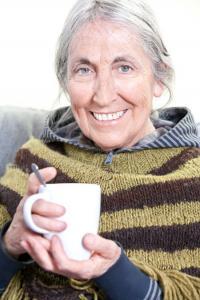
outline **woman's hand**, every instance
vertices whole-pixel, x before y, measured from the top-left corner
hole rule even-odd
[[[103,274],[117,261],[121,253],[121,249],[115,242],[103,238],[98,235],[91,234],[87,234],[83,239],[83,243],[85,248],[92,252],[92,255],[90,259],[82,261],[78,261],[70,259],[66,256],[59,238],[55,236],[51,239],[50,248],[48,249],[38,240],[33,236],[28,236],[21,244],[24,248],[35,261],[44,269],[48,271],[68,277],[78,279],[89,279],[101,276]]]
[[[31,195],[37,193],[40,185],[36,177],[33,173],[29,176],[28,183],[27,192],[23,199],[20,202],[13,219],[11,224],[6,233],[4,239],[5,246],[9,254],[16,257],[27,251],[22,246],[20,241],[25,240],[28,238],[33,238],[36,242],[41,244],[46,250],[50,250],[50,242],[46,239],[40,235],[29,230],[26,226],[23,219],[23,205],[27,198]],[[48,230],[58,232],[63,230],[66,228],[66,224],[60,221],[52,219],[52,217],[58,217],[64,214],[64,207],[48,202],[44,200],[38,200],[33,206],[32,212],[34,221],[37,225]],[[48,182],[56,176],[56,169],[51,167],[40,170],[40,171],[45,181]]]
[[[121,250],[114,241],[107,240],[97,235],[87,234],[83,241],[85,248],[86,248],[93,253],[90,259],[85,261],[77,261],[69,259],[66,255],[59,239],[55,236],[50,241],[38,234],[33,232],[26,227],[23,218],[23,204],[30,195],[37,193],[40,185],[34,173],[29,176],[27,192],[23,199],[20,202],[11,224],[4,237],[5,246],[7,250],[11,255],[16,257],[26,252],[44,269],[67,277],[71,277],[79,279],[90,279],[94,277],[98,277],[107,271],[117,260],[120,256]],[[53,218],[58,217],[64,214],[64,207],[42,200],[38,200],[33,204],[32,212],[34,221],[38,226],[50,231],[59,232],[63,231],[66,227],[66,224]],[[40,171],[45,181],[48,182],[56,176],[56,172],[55,168],[45,168]]]

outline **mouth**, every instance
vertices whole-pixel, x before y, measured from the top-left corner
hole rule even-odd
[[[111,121],[119,119],[126,113],[127,109],[121,111],[110,113],[101,113],[91,112],[91,113],[96,120],[101,121]]]

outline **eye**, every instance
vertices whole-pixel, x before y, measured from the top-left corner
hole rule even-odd
[[[87,67],[81,67],[77,69],[76,72],[77,74],[82,75],[87,75],[91,73],[92,71]]]
[[[130,66],[128,65],[122,65],[119,67],[119,71],[122,73],[128,73],[134,69]]]

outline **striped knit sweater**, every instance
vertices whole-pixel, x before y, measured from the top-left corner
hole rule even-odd
[[[50,143],[46,145],[37,139],[32,139],[19,150],[17,155],[15,165],[11,165],[7,170],[5,176],[0,179],[0,226],[12,217],[20,200],[25,193],[27,179],[31,169],[31,163],[36,162],[40,168],[55,166],[58,172],[56,178],[51,182],[74,182],[97,183],[101,185],[102,193],[102,200],[100,228],[100,234],[105,237],[120,242],[130,260],[144,272],[154,279],[159,281],[164,293],[164,299],[170,300],[191,299],[200,299],[200,177],[199,173],[200,165],[200,149],[194,147],[150,149],[127,153],[119,153],[113,160],[112,164],[104,165],[106,154],[102,153],[94,153],[85,149],[81,149],[73,145],[58,143]],[[87,299],[82,296],[77,286],[63,277],[46,272],[34,264],[27,267],[15,276],[4,293],[1,299],[11,299],[15,300],[26,299]],[[96,287],[85,287],[88,294],[93,293]],[[105,299],[97,289],[100,299]]]

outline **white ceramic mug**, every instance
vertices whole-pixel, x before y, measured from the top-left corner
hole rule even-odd
[[[29,228],[35,232],[42,234],[50,240],[53,235],[57,235],[60,238],[65,251],[69,258],[77,260],[85,260],[89,258],[91,253],[83,247],[82,242],[83,236],[87,233],[92,233],[96,234],[98,231],[100,212],[101,196],[100,186],[96,184],[74,183],[59,183],[57,184],[47,184],[46,187],[40,185],[39,193],[31,196],[24,202],[23,212],[24,220],[28,228]],[[38,199],[43,199],[64,206],[66,210],[65,214],[57,219],[64,221],[67,225],[67,228],[63,231],[58,233],[50,232],[45,229],[41,228],[34,223],[31,212],[32,206]]]

